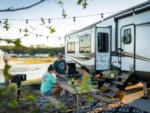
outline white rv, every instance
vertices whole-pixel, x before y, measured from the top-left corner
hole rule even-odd
[[[67,62],[74,62],[79,65],[85,65],[90,68],[92,72],[99,71],[110,70],[113,66],[117,67],[123,71],[130,71],[131,68],[133,68],[135,73],[139,74],[143,77],[148,77],[148,75],[150,79],[150,44],[150,1],[148,1],[138,5],[122,11],[116,14],[114,14],[106,18],[102,21],[99,21],[73,33],[71,33],[65,36],[65,57]]]

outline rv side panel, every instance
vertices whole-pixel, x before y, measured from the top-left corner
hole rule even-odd
[[[84,30],[80,32],[69,35],[68,34],[65,38],[65,53],[66,57],[65,58],[67,62],[74,62],[79,66],[85,65],[86,66],[93,71],[95,70],[95,27],[91,28]],[[70,43],[75,43],[72,45],[75,45],[74,49],[75,50],[71,52],[67,51],[71,49],[70,48],[68,45]]]
[[[130,71],[132,67],[135,67],[135,71],[143,71],[150,72],[150,52],[145,50],[148,50],[150,46],[149,45],[148,43],[150,42],[150,28],[148,23],[150,23],[150,10],[141,13],[130,16],[125,18],[119,19],[118,24],[119,25],[118,28],[120,32],[118,32],[118,42],[121,42],[117,44],[119,48],[122,48],[122,54],[123,54],[121,58],[122,67],[121,68],[126,71]],[[128,50],[132,48],[127,49],[128,44],[123,44],[124,36],[126,31],[124,31],[130,27],[126,27],[126,29],[122,29],[123,26],[127,26],[134,25],[135,25],[135,30],[131,28],[131,41],[134,41],[132,38],[133,38],[133,34],[135,34],[135,39],[134,46],[135,51],[131,52],[132,51]],[[128,65],[127,61],[128,62],[131,62],[134,58],[134,62],[133,65]],[[141,25],[144,24],[145,22],[145,25]],[[130,42],[132,43],[134,42]]]

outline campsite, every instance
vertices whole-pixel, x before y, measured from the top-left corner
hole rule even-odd
[[[150,0],[121,0],[65,0],[12,0],[2,0],[0,11],[0,113],[150,113],[150,57],[149,46],[150,38]]]

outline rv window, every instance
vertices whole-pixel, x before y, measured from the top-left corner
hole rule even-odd
[[[70,42],[68,43],[67,44],[67,53],[75,53],[75,42]]]
[[[103,33],[99,32],[98,35],[98,52],[108,52],[109,50],[109,37],[108,33]]]
[[[79,50],[81,54],[82,53],[90,53],[91,51],[91,35],[89,34],[84,35],[80,36],[79,42],[80,46]]]
[[[129,29],[124,29],[123,39],[122,40],[124,44],[130,44],[132,40],[131,31],[130,27]]]

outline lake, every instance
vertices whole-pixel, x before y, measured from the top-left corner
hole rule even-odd
[[[11,67],[10,72],[12,75],[19,74],[26,74],[27,76],[27,80],[36,79],[42,77],[42,76],[47,70],[47,66],[48,68],[49,64],[12,64]],[[0,70],[0,83],[3,83],[4,82],[3,73],[2,75],[2,70]]]

